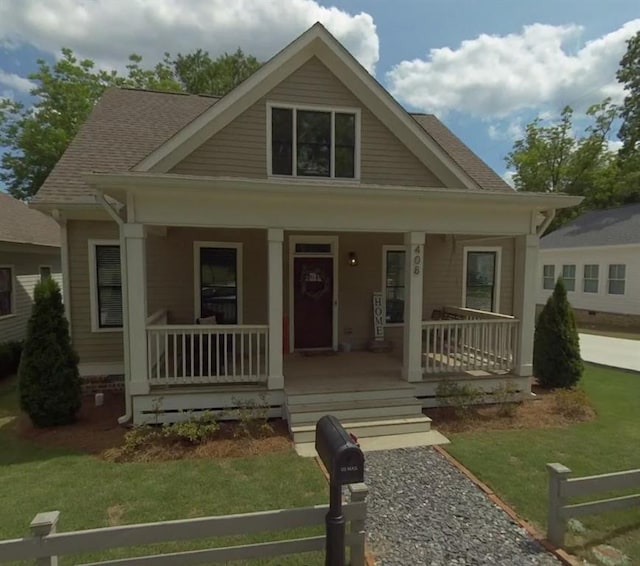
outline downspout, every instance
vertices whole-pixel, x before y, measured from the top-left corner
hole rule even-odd
[[[132,408],[131,397],[129,393],[130,360],[129,343],[128,297],[128,292],[122,294],[123,322],[123,343],[124,365],[125,378],[124,382],[125,392],[125,414],[117,418],[119,424],[123,425],[132,420]],[[121,270],[122,280],[126,283],[128,281],[127,272],[127,255],[123,229],[124,221],[118,213],[106,200],[102,192],[96,191],[96,199],[117,224],[119,229]]]
[[[555,217],[556,213],[556,209],[549,209],[541,212],[545,218],[538,228],[537,227],[536,233],[538,237],[542,237],[542,236],[551,223]]]

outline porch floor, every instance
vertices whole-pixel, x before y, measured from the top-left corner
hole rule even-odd
[[[345,352],[326,352],[309,354],[297,353],[285,356],[283,369],[284,377],[284,389],[287,394],[377,390],[387,389],[414,388],[411,384],[403,380],[401,376],[402,362],[396,353],[376,353],[365,351]]]

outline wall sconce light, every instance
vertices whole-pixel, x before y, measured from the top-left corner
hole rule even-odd
[[[349,252],[348,257],[348,264],[353,267],[358,266],[359,262],[357,255],[355,252]]]

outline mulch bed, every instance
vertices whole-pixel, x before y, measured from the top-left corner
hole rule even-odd
[[[27,416],[23,414],[16,420],[15,429],[17,436],[43,446],[64,448],[101,457],[106,460],[119,462],[126,461],[148,462],[173,460],[187,458],[215,458],[238,457],[285,451],[291,449],[292,445],[286,422],[280,419],[269,421],[273,431],[262,438],[235,438],[236,428],[234,423],[223,421],[217,439],[196,446],[175,442],[164,442],[158,445],[152,445],[136,451],[133,455],[123,455],[122,449],[128,428],[118,424],[117,420],[125,411],[124,395],[120,392],[106,392],[104,396],[104,404],[96,408],[93,396],[83,397],[83,403],[76,422],[70,425],[40,429],[33,426]]]

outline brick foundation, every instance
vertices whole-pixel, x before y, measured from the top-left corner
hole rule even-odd
[[[116,391],[124,391],[124,375],[106,375],[104,376],[89,376],[83,377],[81,386],[83,394],[90,395],[101,392]]]
[[[640,315],[612,313],[573,308],[577,325],[581,327],[597,329],[601,327],[605,329],[610,329],[614,328],[622,330],[640,331]],[[542,312],[543,305],[536,305],[536,317]]]

